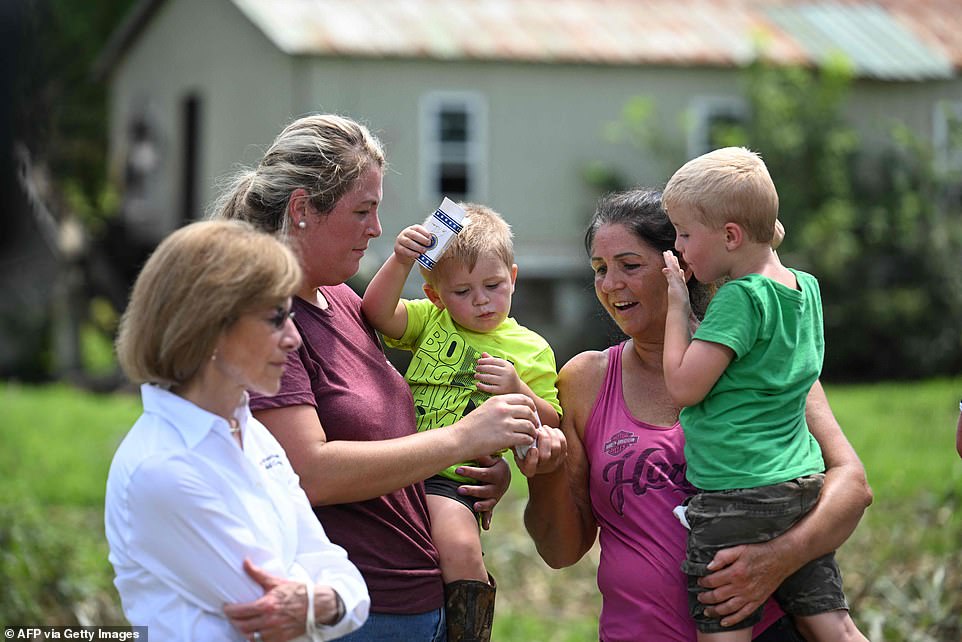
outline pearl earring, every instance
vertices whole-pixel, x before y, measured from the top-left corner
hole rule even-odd
[[[307,226],[306,222],[302,219],[297,224],[297,225],[299,229],[305,229]]]

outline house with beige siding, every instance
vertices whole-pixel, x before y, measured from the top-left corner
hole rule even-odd
[[[240,164],[252,164],[287,121],[310,112],[339,112],[366,123],[384,142],[390,163],[381,211],[384,235],[372,244],[359,280],[379,266],[401,228],[425,218],[445,196],[486,203],[503,213],[514,228],[520,276],[515,316],[557,345],[560,361],[586,346],[585,329],[597,315],[581,239],[597,193],[583,178],[587,165],[601,162],[641,185],[662,185],[673,168],[664,159],[606,139],[604,132],[633,97],[646,97],[655,108],[653,127],[690,157],[707,150],[712,123],[746,117],[739,75],[763,42],[767,56],[779,63],[814,66],[840,52],[853,63],[856,79],[847,112],[868,146],[880,140],[887,124],[897,120],[948,151],[946,142],[962,118],[962,5],[956,0],[142,0],[103,50],[97,72],[109,86],[111,171],[125,187],[124,218],[131,236],[150,244],[183,223],[201,216],[218,192],[218,184]]]

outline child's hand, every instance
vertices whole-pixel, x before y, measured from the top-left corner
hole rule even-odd
[[[666,267],[662,269],[668,283],[668,295],[669,305],[679,305],[687,307],[690,305],[686,277],[684,272],[681,268],[677,258],[672,251],[668,250],[663,252]]]
[[[520,393],[525,394],[524,386],[513,365],[506,360],[490,356],[485,351],[477,361],[474,376],[478,390],[495,395],[514,393]]]
[[[404,265],[413,265],[417,258],[427,250],[431,243],[431,234],[421,225],[417,224],[408,227],[401,231],[397,237],[394,248],[394,253],[397,259]]]
[[[535,444],[530,448],[523,459],[515,459],[519,469],[526,477],[531,478],[538,474],[543,474],[553,472],[563,464],[566,458],[566,439],[562,430],[542,425],[537,428]]]

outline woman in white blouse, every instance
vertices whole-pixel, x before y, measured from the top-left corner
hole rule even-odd
[[[301,343],[290,317],[291,297],[302,279],[298,261],[283,244],[243,223],[221,221],[190,224],[165,239],[146,263],[134,287],[117,339],[118,359],[129,378],[141,385],[144,411],[116,452],[107,479],[105,521],[115,581],[127,617],[134,626],[147,626],[151,639],[170,641],[248,640],[254,642],[282,642],[293,639],[330,640],[360,628],[368,615],[369,597],[363,579],[342,548],[331,543],[314,515],[281,446],[247,409],[247,389],[269,394],[277,392],[286,356]]]

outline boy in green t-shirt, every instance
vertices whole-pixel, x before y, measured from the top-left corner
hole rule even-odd
[[[824,466],[819,447],[805,421],[805,399],[821,371],[824,347],[820,293],[815,277],[783,266],[772,246],[778,211],[778,194],[761,157],[745,148],[719,149],[689,161],[671,177],[663,193],[663,205],[677,232],[675,245],[685,269],[672,252],[665,252],[668,304],[663,358],[666,385],[674,401],[684,407],[679,417],[686,439],[687,478],[699,491],[679,513],[689,529],[688,553],[682,569],[689,575],[690,606],[697,625],[699,641],[750,641],[751,627],[761,618],[761,609],[733,627],[723,627],[718,618],[708,618],[697,598],[699,577],[709,574],[707,565],[721,548],[770,540],[785,531],[815,506],[822,486]],[[783,583],[774,594],[784,610],[793,616],[806,638],[826,641],[865,640],[849,615],[833,553],[805,565]],[[727,279],[708,306],[703,320],[692,336],[686,280],[692,276],[705,284]]]
[[[432,241],[429,231],[419,224],[408,227],[398,235],[393,252],[365,290],[362,309],[370,323],[382,334],[387,345],[413,352],[405,377],[412,389],[419,431],[451,426],[493,394],[522,393],[534,401],[541,423],[537,437],[547,437],[547,430],[560,424],[556,365],[552,350],[544,339],[509,317],[517,272],[510,227],[495,211],[478,204],[461,204],[470,220],[430,271],[421,267],[427,299],[403,300],[399,297],[415,260],[428,249]],[[425,481],[433,540],[439,552],[448,605],[449,631],[460,625],[451,621],[462,608],[452,608],[452,601],[465,592],[494,593],[482,557],[477,515],[471,498],[458,493],[458,487],[474,480],[457,474],[455,465]],[[539,455],[535,445],[519,462],[522,470],[532,474]]]

